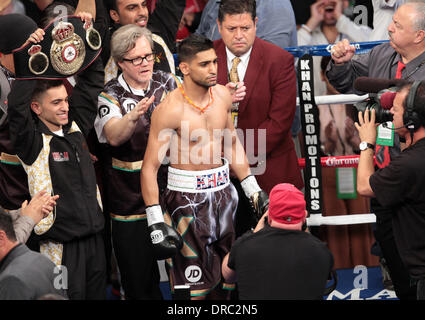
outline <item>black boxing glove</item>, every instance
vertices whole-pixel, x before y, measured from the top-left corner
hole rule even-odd
[[[179,233],[173,228],[168,225],[164,222],[163,214],[160,205],[153,205],[146,208],[147,219],[148,225],[148,229],[153,247],[155,258],[159,260],[170,258],[176,255],[178,251],[182,248],[183,244],[183,240]]]
[[[256,179],[254,175],[249,175],[241,181],[241,186],[245,194],[249,200],[256,217],[256,221],[258,222],[262,215],[268,210],[269,204],[269,198],[267,193],[259,187]]]

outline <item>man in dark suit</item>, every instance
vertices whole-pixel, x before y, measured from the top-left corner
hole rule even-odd
[[[31,251],[23,244],[19,243],[16,238],[11,217],[2,211],[0,214],[0,300],[33,300],[38,299],[48,294],[54,294],[60,297],[66,297],[65,291],[66,279],[58,279],[66,273],[54,269],[57,267],[47,258],[39,253]]]
[[[276,184],[284,182],[293,184],[299,189],[303,188],[303,183],[291,134],[291,126],[294,118],[296,107],[296,78],[293,56],[281,48],[256,37],[256,25],[257,21],[255,0],[224,0],[220,3],[218,18],[218,26],[222,39],[214,41],[214,45],[218,58],[218,84],[227,84],[230,89],[235,88],[235,84],[228,84],[229,80],[237,83],[237,87],[246,86],[246,94],[244,99],[234,106],[233,114],[235,127],[244,134],[244,144],[247,156],[261,188],[269,193]],[[237,235],[246,230],[253,222],[239,221],[237,213],[236,218],[236,231]],[[239,212],[246,212],[247,203],[240,199]],[[249,135],[253,132],[254,144],[248,142],[253,139]],[[236,187],[240,192],[239,183],[234,181]],[[237,70],[237,78],[233,77]]]

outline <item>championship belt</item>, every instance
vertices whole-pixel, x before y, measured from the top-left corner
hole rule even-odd
[[[98,31],[94,29],[92,23],[83,23],[79,17],[73,16],[59,17],[53,21],[44,29],[45,33],[44,40],[36,44],[31,43],[13,51],[15,62],[16,79],[57,79],[66,78],[75,74],[88,67],[97,57],[100,53],[101,49],[101,37]]]

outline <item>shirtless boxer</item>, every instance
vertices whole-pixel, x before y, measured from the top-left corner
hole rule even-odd
[[[166,250],[170,245],[169,234],[175,228],[183,239],[183,247],[174,257],[172,263],[168,264],[171,285],[189,285],[192,298],[205,296],[221,282],[220,270],[221,260],[229,250],[234,240],[233,218],[237,207],[238,198],[236,190],[230,182],[229,166],[241,182],[246,195],[251,201],[259,218],[268,207],[268,196],[260,188],[251,172],[244,150],[236,134],[231,117],[232,96],[227,88],[217,84],[217,57],[211,41],[199,35],[192,35],[180,44],[178,52],[180,63],[179,67],[184,77],[184,83],[170,93],[164,101],[153,112],[148,144],[143,163],[141,178],[142,190],[152,242],[157,251]],[[167,153],[170,162],[167,189],[160,199],[156,181],[157,172]],[[159,201],[167,212],[164,216]]]

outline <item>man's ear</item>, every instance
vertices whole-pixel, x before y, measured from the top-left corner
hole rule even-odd
[[[119,62],[117,61],[116,63],[120,70],[122,70],[121,64],[124,62]]]
[[[221,35],[222,27],[221,22],[220,24],[218,17],[216,21],[216,22],[218,26],[218,30]]]
[[[6,233],[2,230],[0,230],[0,247],[4,246],[5,243],[7,238]]]
[[[31,109],[36,115],[40,115],[42,110],[41,111],[41,106],[39,102],[33,101],[31,103]]]
[[[419,30],[418,32],[417,30],[417,35],[415,40],[416,40],[415,42],[419,43],[423,41],[424,41],[425,37],[425,31],[423,30]]]
[[[181,71],[183,75],[188,75],[189,73],[189,66],[187,62],[181,62],[179,65],[180,71]]]
[[[116,10],[110,9],[110,11],[109,11],[111,19],[116,23],[119,23],[120,20],[118,12]]]

